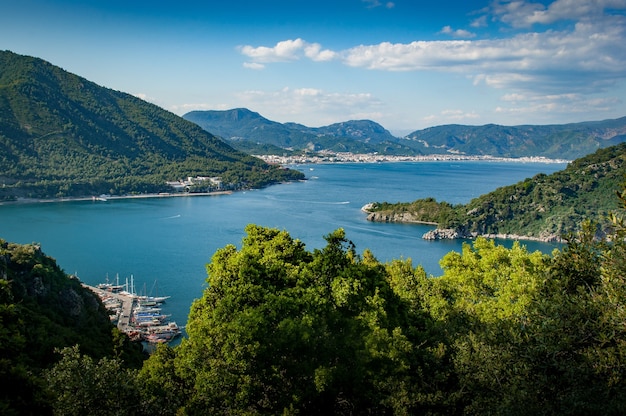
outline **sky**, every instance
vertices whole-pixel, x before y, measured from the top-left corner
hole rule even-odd
[[[626,117],[626,0],[429,0],[150,0],[0,0],[0,49],[37,57],[107,88],[130,93],[179,115],[195,110],[223,110],[245,107],[271,120],[317,127],[348,120],[373,119],[398,136],[432,126],[450,124],[487,125],[556,124]]]

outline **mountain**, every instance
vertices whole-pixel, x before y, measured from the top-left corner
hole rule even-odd
[[[223,111],[191,111],[182,117],[197,124],[204,129],[223,138],[236,147],[241,146],[243,142],[251,142],[258,145],[268,145],[275,146],[271,154],[281,154],[287,150],[292,151],[316,151],[325,150],[339,152],[365,153],[376,152],[392,154],[416,154],[410,148],[399,143],[397,138],[377,123],[367,120],[349,121],[318,128],[309,127],[295,123],[280,123],[268,120],[257,113],[242,108]]]
[[[493,124],[481,126],[445,125],[416,131],[406,136],[403,141],[413,143],[406,145],[424,154],[435,153],[456,153],[474,155],[487,155],[509,157],[541,156],[558,159],[575,159],[594,152],[598,149],[614,145],[626,141],[626,116],[619,119],[556,125],[541,125],[503,126]]]
[[[238,151],[196,125],[158,107],[125,93],[102,87],[40,59],[0,50],[0,200],[11,200],[19,197],[44,198],[64,196],[88,196],[101,193],[120,194],[172,191],[164,182],[192,176],[218,176],[231,188],[262,186],[280,181],[303,177],[299,173],[268,165],[261,160]]]
[[[206,130],[223,138],[236,147],[260,154],[281,154],[287,151],[316,151],[325,150],[338,152],[371,153],[377,152],[383,154],[400,155],[459,154],[474,156],[517,157],[540,156],[557,159],[575,159],[594,152],[598,149],[614,145],[626,141],[626,116],[620,119],[556,125],[538,125],[504,126],[492,124],[482,126],[444,125],[416,131],[402,138],[394,136],[380,125],[370,120],[349,121],[318,128],[313,128],[294,123],[280,123],[269,120],[254,112],[242,108],[225,111],[193,111],[182,116]]]
[[[609,226],[608,216],[620,208],[620,201],[616,194],[622,192],[626,169],[626,142],[618,145],[598,150],[594,153],[574,161],[563,170],[550,175],[540,174],[510,186],[503,187],[474,199],[468,203],[455,206],[429,198],[407,203],[392,204],[384,203],[373,203],[368,208],[368,220],[386,222],[430,222],[438,224],[438,230],[427,234],[425,238],[461,238],[479,235],[513,235],[548,240],[559,239],[562,235],[579,230],[583,220],[592,220],[601,226],[600,233],[607,231]]]

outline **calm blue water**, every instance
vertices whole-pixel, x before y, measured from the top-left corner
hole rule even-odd
[[[368,247],[381,262],[397,258],[412,258],[414,265],[420,264],[431,274],[440,275],[438,260],[451,250],[460,250],[462,241],[431,242],[420,238],[431,226],[369,223],[359,208],[371,201],[406,202],[430,196],[453,203],[462,203],[504,185],[509,185],[541,172],[548,174],[564,168],[565,164],[481,162],[459,162],[436,162],[308,165],[294,167],[307,174],[308,181],[274,186],[265,189],[218,196],[115,200],[104,202],[68,202],[22,205],[0,205],[0,238],[17,243],[40,243],[44,252],[55,259],[67,273],[75,273],[87,284],[98,284],[119,274],[122,284],[132,273],[138,292],[144,287],[154,295],[156,280],[159,294],[172,296],[164,309],[180,324],[185,324],[191,302],[202,295],[206,277],[205,267],[216,250],[228,244],[240,245],[245,226],[250,223],[287,230],[295,238],[302,240],[310,250],[325,246],[324,236],[341,227],[355,244],[359,253]],[[528,249],[550,252],[556,245],[527,242]]]

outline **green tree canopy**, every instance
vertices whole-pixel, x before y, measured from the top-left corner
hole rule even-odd
[[[217,251],[208,267],[208,286],[203,296],[193,304],[187,326],[189,338],[183,341],[177,353],[177,369],[193,383],[193,394],[187,410],[191,413],[245,413],[272,413],[290,412],[319,413],[354,413],[385,408],[378,382],[408,365],[405,358],[411,347],[398,324],[399,320],[394,307],[400,303],[385,277],[385,268],[371,258],[361,259],[345,236],[343,230],[338,230],[326,237],[328,244],[323,250],[306,251],[303,243],[290,237],[287,232],[250,225],[246,229],[247,233],[240,251],[231,245]]]

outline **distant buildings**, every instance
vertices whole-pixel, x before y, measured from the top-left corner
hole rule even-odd
[[[177,192],[209,191],[221,190],[224,186],[220,177],[206,177],[198,176],[196,177],[187,177],[187,180],[170,181],[165,182]]]

